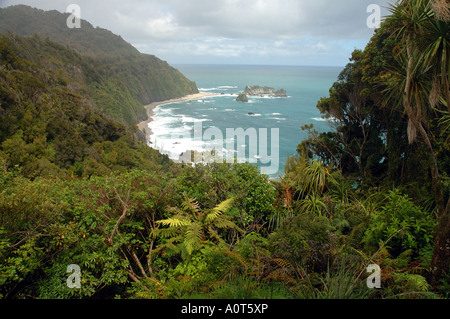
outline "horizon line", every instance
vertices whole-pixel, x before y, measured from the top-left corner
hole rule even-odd
[[[165,61],[168,63],[173,66],[178,65],[182,65],[203,66],[256,66],[277,67],[305,67],[326,68],[343,68],[346,66],[334,65],[312,65],[290,64],[254,64],[248,63],[250,64],[242,63],[200,63],[178,62],[173,62]]]

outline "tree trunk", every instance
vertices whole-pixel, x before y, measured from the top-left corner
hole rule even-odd
[[[429,162],[431,173],[432,178],[432,182],[436,204],[438,211],[438,219],[444,214],[445,206],[444,196],[442,187],[440,179],[440,175],[436,158],[434,154],[434,150],[428,135],[420,122],[419,124],[419,132],[422,138],[427,146],[429,150]]]

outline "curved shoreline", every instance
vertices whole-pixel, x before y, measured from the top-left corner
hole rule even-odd
[[[159,106],[173,103],[189,101],[209,97],[220,95],[219,93],[196,93],[198,94],[193,94],[185,96],[180,98],[170,99],[152,103],[144,106],[147,112],[148,119],[137,124],[138,129],[144,133],[146,137],[146,141],[148,142],[152,133],[152,132],[148,125],[153,121],[154,113],[155,108]]]

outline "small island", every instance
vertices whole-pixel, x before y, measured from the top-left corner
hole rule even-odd
[[[287,97],[287,93],[286,90],[282,89],[275,91],[275,89],[270,87],[264,86],[265,87],[257,86],[246,86],[246,87],[243,93],[249,96],[258,96],[265,97],[263,96],[276,97]]]
[[[257,86],[246,86],[243,93],[240,93],[237,98],[236,101],[243,102],[248,102],[248,96],[270,97],[283,97],[283,98],[287,97],[287,93],[286,90],[282,89],[275,91],[275,89],[270,87],[265,86],[261,86],[255,85]]]

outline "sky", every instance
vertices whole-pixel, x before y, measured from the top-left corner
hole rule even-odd
[[[0,7],[23,4],[41,9],[65,12],[71,3],[79,6],[82,19],[89,21],[92,25],[107,29],[119,35],[142,52],[155,55],[171,64],[250,64],[273,65],[340,66],[345,66],[354,49],[364,49],[374,32],[367,20],[373,21],[375,10],[368,11],[369,5],[374,4],[381,8],[381,16],[387,15],[387,6],[394,0],[125,0],[0,0]]]

